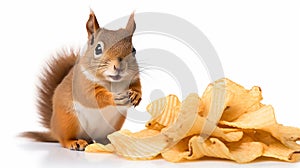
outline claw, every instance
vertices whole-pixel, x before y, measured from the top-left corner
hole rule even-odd
[[[130,96],[129,97],[131,103],[134,107],[138,105],[141,100],[141,94],[138,92],[131,90],[128,91],[128,92]]]
[[[69,148],[70,150],[83,151],[84,151],[85,147],[89,144],[84,140],[79,139],[79,140],[70,141],[69,143],[69,147],[66,148]]]
[[[114,100],[116,105],[125,105],[129,103],[130,101],[129,97],[127,92],[123,93],[118,93],[114,94]]]

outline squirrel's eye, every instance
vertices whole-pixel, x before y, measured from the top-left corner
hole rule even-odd
[[[133,46],[132,50],[132,54],[135,58],[136,50]]]
[[[94,57],[97,58],[98,58],[102,55],[103,51],[103,42],[99,41],[101,42],[98,42],[95,48],[94,53]]]

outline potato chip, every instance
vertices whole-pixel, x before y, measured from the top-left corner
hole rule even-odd
[[[240,140],[243,136],[243,131],[234,129],[229,129],[231,128],[225,129],[227,128],[222,128],[216,127],[216,128],[212,134],[211,136],[220,138],[228,142],[235,142]]]
[[[188,144],[189,144],[190,137],[188,137],[183,139],[175,145],[168,149],[163,151],[162,152],[161,154],[164,159],[171,162],[179,162],[185,159],[189,154],[188,150],[189,148]]]
[[[295,150],[300,150],[300,144],[297,143],[297,141],[300,141],[300,129],[298,128],[288,126],[284,126],[280,124],[278,124],[266,129],[263,129],[269,132],[277,139],[283,144],[289,148]]]
[[[213,83],[209,84],[202,97],[202,105],[199,109],[199,115],[206,118],[205,123],[201,131],[201,135],[203,139],[207,139],[211,135],[212,135],[218,123],[221,118],[227,120],[232,120],[246,112],[248,108],[252,110],[255,109],[260,108],[260,100],[262,99],[261,92],[259,87],[253,87],[250,91],[237,84],[233,82],[228,79],[224,78],[216,81]],[[233,136],[223,136],[223,139],[230,141],[236,141],[233,139],[228,139]],[[240,132],[231,134],[237,137],[242,137],[242,133]],[[241,103],[239,99],[241,95],[246,101],[242,102]],[[245,106],[242,109],[241,106]]]
[[[251,130],[246,132],[246,135],[251,137],[253,140],[254,141],[262,142],[264,145],[264,151],[262,156],[275,158],[278,159],[285,161],[292,162],[299,161],[300,159],[300,150],[294,150],[289,148],[284,145],[278,140],[275,138],[269,133],[264,131]]]
[[[182,139],[183,139],[193,126],[197,118],[198,114],[198,106],[199,108],[201,102],[199,96],[196,94],[191,94],[187,96],[187,97],[182,103],[177,119],[172,125],[161,130],[161,133],[167,136],[173,140],[174,141],[178,141]]]
[[[262,99],[261,90],[260,88],[256,86],[251,89],[252,90],[247,90],[243,87],[226,78],[224,78],[216,81],[210,84],[207,88],[203,94],[202,99],[204,106],[201,112],[200,111],[201,115],[206,116],[212,111],[210,109],[211,103],[215,101],[216,97],[213,96],[215,91],[219,92],[223,92],[224,101],[226,102],[226,108],[223,113],[222,116],[222,120],[229,121],[236,120],[239,116],[248,111],[249,108],[259,107],[260,102]]]
[[[234,129],[230,128],[226,129],[218,127],[215,123],[208,121],[208,119],[204,117],[202,117],[198,115],[195,121],[193,126],[185,136],[185,137],[193,135],[201,135],[203,139],[207,139],[206,138],[211,135],[212,136],[224,139],[225,141],[230,142],[237,141],[241,139],[243,135],[243,132],[238,130],[239,129]],[[206,132],[203,132],[204,126],[206,126],[206,128],[212,128],[212,132],[206,136],[204,136],[202,135]]]
[[[205,120],[202,121],[203,125],[199,131],[200,133],[201,131],[201,136],[203,139],[207,139],[214,131],[216,128],[216,126],[222,115],[226,106],[228,103],[229,97],[228,99],[228,94],[226,94],[226,90],[225,83],[223,80],[219,80],[214,83],[214,85],[209,85],[212,86],[211,89],[207,89],[207,90],[211,90],[207,96],[208,92],[204,93],[203,99],[200,107],[198,108],[200,109],[198,113],[201,117],[205,117]]]
[[[85,148],[85,152],[96,153],[102,152],[106,152],[113,153],[114,151],[114,147],[110,144],[105,145],[98,143],[92,143],[94,144],[90,144]]]
[[[157,117],[161,114],[165,107],[167,103],[167,97],[162,97],[164,98],[160,98],[156,100],[155,100],[148,105],[147,105],[146,109],[148,113],[152,116],[152,119]]]
[[[199,141],[200,136],[195,136],[190,139],[189,144],[190,155],[185,159],[192,160],[198,159],[205,156],[220,158],[233,160],[239,163],[246,163],[254,160],[259,157],[263,154],[263,144],[258,142],[235,142],[230,145],[230,147],[227,147],[223,142],[216,138],[210,138],[206,140],[203,142]]]
[[[267,106],[263,106],[263,107],[256,111],[246,113],[242,115],[237,119],[232,122],[222,121],[218,122],[221,124],[228,126],[246,129],[264,129],[276,124],[277,124],[275,118],[273,108],[273,107],[269,105]]]
[[[293,127],[289,127],[278,124],[277,123],[275,116],[273,107],[270,105],[266,106],[264,106],[258,110],[257,111],[249,112],[244,114],[234,121],[233,122],[221,121],[219,123],[224,125],[229,126],[245,129],[256,129],[263,130],[267,132],[270,132],[273,136],[279,140],[286,146],[292,149],[296,150],[300,149],[300,145],[295,142],[300,139],[300,129],[298,128]]]
[[[293,162],[300,161],[300,151],[298,150],[294,150],[290,149],[278,142],[271,144],[267,146],[267,145],[264,146],[265,148],[263,155],[263,156],[268,157],[270,157],[285,161],[289,162]]]
[[[138,138],[142,138],[151,137],[159,134],[160,132],[156,130],[148,129],[144,129],[137,132],[132,133],[131,131],[124,129],[126,130],[121,130],[120,132],[129,136],[135,137]]]
[[[155,130],[149,130],[149,129],[146,131],[144,130],[140,132],[136,133],[132,133],[128,130],[126,131],[120,130],[122,131],[117,131],[109,135],[108,136],[109,141],[110,139],[112,145],[114,146],[115,150],[116,153],[126,158],[135,160],[138,159],[151,159],[155,157],[168,146],[170,141],[168,137],[162,134]]]
[[[160,124],[154,120],[150,120],[152,121],[148,121],[145,126],[146,126],[146,128],[160,131],[161,130],[166,127]]]
[[[156,100],[147,106],[147,110],[152,116],[151,120],[146,123],[146,127],[149,128],[153,129],[160,130],[164,127],[166,127],[172,124],[176,120],[178,113],[179,112],[181,103],[176,95],[168,95],[167,97]]]

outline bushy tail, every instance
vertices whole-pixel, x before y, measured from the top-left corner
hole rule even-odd
[[[45,142],[57,142],[57,140],[56,139],[52,137],[50,132],[32,132],[28,131],[30,132],[24,132],[19,135],[22,137],[24,137],[32,139],[36,141]]]
[[[52,115],[52,98],[54,94],[55,88],[59,85],[75,64],[77,57],[75,53],[72,51],[67,54],[67,52],[63,52],[56,57],[52,58],[51,60],[47,62],[47,65],[44,69],[40,77],[40,84],[37,89],[38,93],[37,105],[38,111],[40,118],[40,123],[46,128],[50,129],[50,123]],[[48,132],[24,132],[19,136],[30,138],[39,141],[51,142],[56,141],[51,135],[50,131]]]

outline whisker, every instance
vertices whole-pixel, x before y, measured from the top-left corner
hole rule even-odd
[[[139,66],[153,66],[151,64],[147,63],[138,63]]]
[[[149,77],[153,79],[153,76],[150,74],[146,72],[140,72],[141,76],[144,76],[142,75]]]
[[[127,71],[134,73],[138,73],[137,72],[143,75],[144,75],[148,76],[152,78],[152,76],[148,73],[150,72],[146,70],[150,70],[153,68],[139,68],[136,66],[134,67],[128,67]]]
[[[153,70],[153,68],[151,67],[143,67],[138,69],[141,71],[149,70]]]
[[[97,70],[98,66],[99,65],[94,65],[96,66],[90,66],[86,68],[83,70],[81,71],[83,72],[91,70]]]

